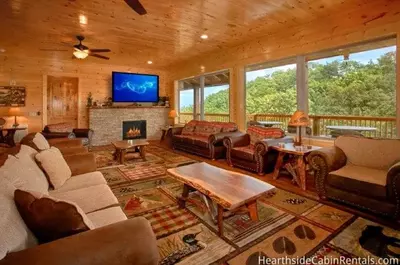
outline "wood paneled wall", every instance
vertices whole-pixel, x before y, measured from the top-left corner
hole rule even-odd
[[[147,73],[160,75],[160,96],[167,95],[166,90],[166,73],[164,70],[145,68],[136,68],[133,66],[119,65],[111,60],[103,62],[99,60],[91,58],[82,61],[69,59],[70,60],[60,59],[56,57],[50,58],[39,57],[42,53],[38,53],[39,55],[28,57],[11,54],[0,55],[0,84],[8,85],[11,80],[15,80],[17,85],[26,86],[27,92],[26,107],[21,107],[24,117],[18,118],[20,124],[27,123],[31,132],[43,130],[43,88],[46,79],[46,75],[79,77],[79,115],[78,119],[80,128],[84,128],[88,126],[88,113],[86,107],[86,99],[89,92],[92,92],[94,99],[103,101],[105,98],[111,96],[111,71]],[[0,107],[0,117],[8,115],[9,108],[5,107]],[[41,112],[41,116],[30,116],[29,112]]]
[[[323,19],[314,20],[306,24],[291,27],[255,40],[227,49],[216,51],[196,57],[170,67],[168,77],[172,79],[167,81],[169,93],[174,95],[175,89],[172,81],[202,74],[202,72],[211,72],[223,69],[230,69],[235,73],[240,73],[246,65],[278,60],[286,58],[320,51],[391,35],[397,35],[400,30],[400,1],[382,0],[362,4],[357,11],[341,12],[335,13]],[[238,101],[235,97],[231,97],[230,103],[235,109],[230,119],[242,125],[243,121],[242,105],[244,104],[244,96]],[[234,78],[230,88],[236,90],[230,95],[244,95],[244,80],[240,78]],[[400,91],[400,80],[397,85]]]

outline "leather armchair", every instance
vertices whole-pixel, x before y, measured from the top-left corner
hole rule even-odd
[[[324,200],[333,200],[350,205],[358,209],[364,210],[388,217],[398,219],[400,216],[400,187],[400,165],[398,151],[400,147],[400,141],[393,139],[378,139],[350,136],[339,136],[332,147],[327,147],[311,152],[308,157],[310,165],[314,171],[316,189],[320,198]],[[374,152],[378,157],[371,156]]]
[[[90,150],[91,147],[94,131],[90,129],[82,129],[74,128],[71,132],[71,128],[66,128],[66,132],[57,131],[53,131],[52,128],[59,125],[61,126],[65,126],[65,124],[56,124],[52,125],[48,125],[43,129],[42,133],[46,139],[70,138],[76,138],[80,140],[84,146],[88,146]]]
[[[275,139],[263,139],[258,141],[253,145],[251,145],[251,138],[249,134],[242,133],[241,135],[232,136],[224,138],[224,144],[227,149],[227,163],[231,166],[236,166],[248,170],[253,171],[260,175],[264,175],[266,173],[272,172],[277,158],[277,152],[274,150],[270,150],[268,146],[276,145],[280,142],[293,142],[293,139],[290,137],[286,137]]]

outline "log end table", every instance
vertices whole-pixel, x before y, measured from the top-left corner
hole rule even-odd
[[[318,146],[307,146],[295,147],[293,143],[286,143],[284,147],[274,146],[269,147],[279,152],[277,160],[275,166],[273,174],[273,178],[274,180],[278,179],[279,175],[281,169],[285,168],[293,177],[293,182],[298,184],[302,190],[306,190],[307,162],[307,155],[313,151],[323,148]],[[285,156],[289,157],[288,162],[284,163]]]
[[[135,152],[137,147],[139,149],[140,157],[145,160],[146,151],[145,153],[145,147],[150,143],[146,141],[148,140],[138,139],[140,140],[125,140],[113,142],[112,143],[116,150],[115,149],[114,155],[114,159],[119,160],[120,164],[124,164],[125,160],[125,155],[130,152]]]

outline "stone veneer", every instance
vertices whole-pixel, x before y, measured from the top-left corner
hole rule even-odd
[[[147,120],[147,139],[152,140],[161,139],[161,128],[166,126],[168,123],[168,116],[169,108],[161,107],[108,107],[100,108],[94,107],[96,108],[89,108],[89,128],[94,130],[93,140],[92,142],[94,146],[105,145],[111,144],[112,141],[122,140],[122,121]]]

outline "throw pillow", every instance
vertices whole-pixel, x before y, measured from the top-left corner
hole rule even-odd
[[[50,183],[54,189],[58,189],[71,177],[72,173],[69,167],[59,149],[55,147],[51,147],[50,149],[42,151],[35,156],[36,160],[40,163],[40,165],[45,171],[47,176]]]
[[[40,193],[23,191],[18,189],[14,193],[15,202],[19,212],[26,224],[36,237],[39,243],[47,243],[61,238],[66,237],[82,232],[94,229],[94,226],[81,209],[75,203],[64,201],[60,201]]]
[[[19,251],[28,248],[33,247],[37,245],[37,241],[33,234],[28,228],[21,217],[15,204],[14,199],[14,195],[15,187],[8,181],[4,178],[0,178],[0,239],[0,260],[4,258],[8,253],[13,252]]]
[[[33,142],[39,150],[46,150],[50,148],[50,146],[46,138],[40,133],[36,133],[35,136],[32,141],[34,141]]]

